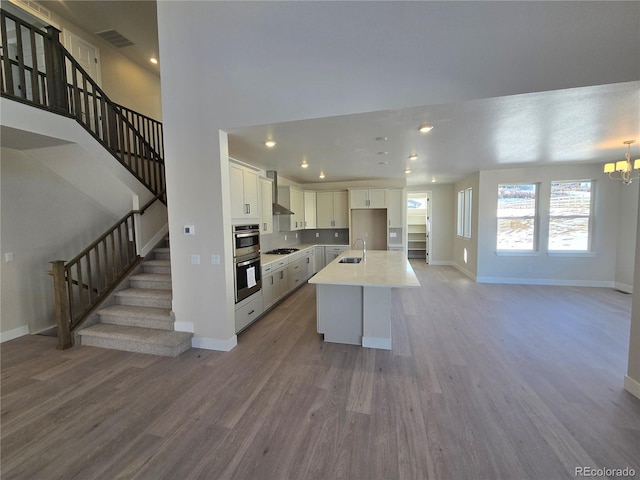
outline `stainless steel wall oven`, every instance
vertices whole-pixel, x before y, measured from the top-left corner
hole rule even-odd
[[[262,283],[261,276],[260,253],[260,238],[259,225],[238,225],[233,227],[234,255],[234,272],[235,294],[235,302],[237,303],[255,293],[261,290]]]

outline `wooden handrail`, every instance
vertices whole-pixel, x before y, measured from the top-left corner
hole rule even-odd
[[[59,348],[64,349],[73,346],[73,333],[94,310],[106,299],[126,276],[141,260],[137,252],[134,216],[141,215],[164,195],[164,189],[139,209],[131,211],[119,220],[104,233],[81,252],[68,262],[61,260],[54,261],[51,273],[54,277],[54,293],[56,304],[56,321],[58,328]],[[61,301],[65,305],[57,305]]]

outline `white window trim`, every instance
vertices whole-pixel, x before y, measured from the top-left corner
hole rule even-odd
[[[529,219],[533,219],[534,226],[533,239],[533,244],[532,249],[521,249],[517,250],[505,249],[500,249],[496,248],[496,254],[500,256],[538,256],[540,253],[539,244],[540,246],[539,235],[540,216],[539,211],[539,202],[540,182],[520,182],[518,183],[511,183],[499,184],[498,188],[502,185],[535,185],[535,208],[534,215],[530,216],[506,217],[500,217],[496,215],[497,220],[509,218]],[[496,229],[496,247],[498,240],[498,233]]]
[[[549,228],[552,220],[560,218],[565,219],[587,218],[589,221],[589,225],[587,243],[587,248],[584,250],[565,250],[551,249],[549,245],[551,240],[550,229],[548,229],[547,240],[547,252],[549,256],[563,257],[581,257],[579,256],[589,257],[596,256],[592,249],[592,242],[594,230],[594,206],[595,180],[591,179],[577,179],[573,180],[552,180],[550,183],[550,195],[549,200],[551,203],[551,185],[561,183],[591,182],[590,194],[589,215],[570,215],[564,216],[552,215],[549,211],[548,220]]]

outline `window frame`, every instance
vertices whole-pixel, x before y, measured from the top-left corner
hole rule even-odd
[[[571,180],[551,180],[549,190],[549,208],[547,238],[547,250],[548,254],[554,256],[584,254],[590,254],[592,250],[594,227],[595,184],[595,180],[591,179],[573,179]],[[553,184],[581,183],[586,183],[587,181],[590,185],[589,200],[589,215],[554,215],[551,213],[552,209],[551,205],[553,197]],[[586,249],[551,249],[551,243],[552,236],[551,233],[551,223],[553,219],[577,219],[580,218],[585,218],[588,220],[587,239],[587,244]]]
[[[460,238],[471,239],[472,237],[471,231],[472,227],[472,187],[468,187],[457,192],[457,207],[456,230],[456,235]]]
[[[540,182],[511,182],[509,183],[499,183],[498,186],[496,212],[496,253],[499,255],[539,255],[540,215]],[[504,217],[499,216],[499,194],[501,187],[518,186],[525,186],[533,186],[535,194],[534,211],[533,215],[514,216]],[[507,249],[499,247],[499,224],[501,219],[533,219],[533,243],[531,249]]]

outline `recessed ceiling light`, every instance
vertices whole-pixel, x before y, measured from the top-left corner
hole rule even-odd
[[[268,148],[272,148],[275,147],[276,143],[276,142],[272,140],[269,140],[265,142],[265,146]]]
[[[154,64],[158,64],[158,60],[155,57],[151,57],[150,60],[151,63]]]
[[[321,171],[319,177],[320,179],[324,179],[325,178],[325,174]]]
[[[418,156],[416,153],[412,153],[409,157],[409,160],[413,160],[411,161],[417,160]]]
[[[431,182],[432,183],[436,183],[436,181],[435,177],[432,177]]]
[[[375,138],[376,141],[387,141],[388,139],[389,138],[382,136],[380,136]]]
[[[307,167],[308,169],[309,164],[305,161],[304,160],[301,164],[301,167],[306,169]]]
[[[431,125],[424,125],[419,128],[419,132],[422,133],[427,133],[431,131],[434,127]]]
[[[411,169],[407,167],[407,169],[406,167],[404,173],[407,174],[411,173]]]

